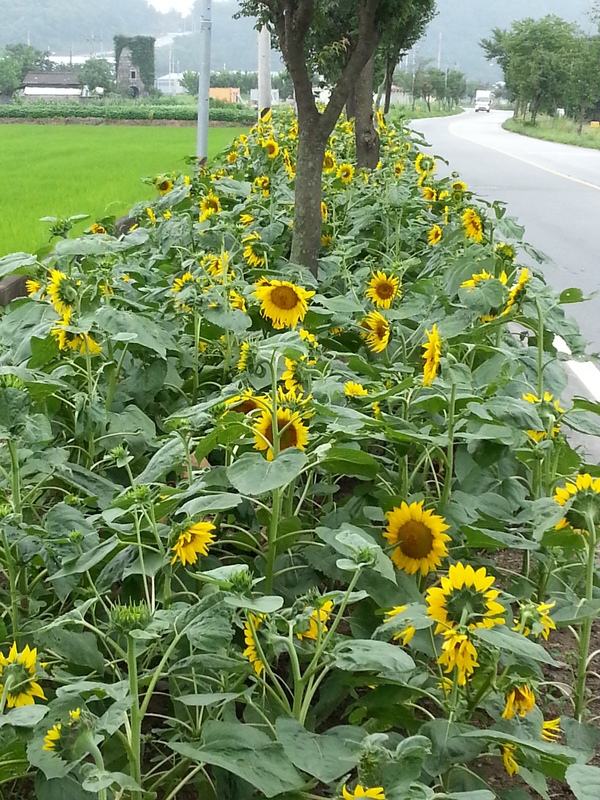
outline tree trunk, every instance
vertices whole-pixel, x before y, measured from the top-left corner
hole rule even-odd
[[[320,127],[299,124],[299,135],[295,185],[294,227],[290,263],[308,267],[313,275],[317,277],[318,257],[321,246],[322,218],[321,213],[322,185],[322,167],[328,136],[321,136]]]
[[[356,102],[355,117],[355,135],[357,168],[375,169],[379,160],[379,137],[373,122],[373,84],[374,78],[375,56],[372,56],[363,69],[357,79],[354,90]]]
[[[392,57],[388,56],[386,63],[385,82],[384,114],[388,113],[390,108],[393,80],[393,75],[396,65]]]
[[[583,104],[580,105],[579,114],[578,131],[578,135],[581,136],[583,128],[585,113],[585,109],[583,105]]]
[[[356,100],[355,89],[353,88],[350,92],[347,99],[346,104],[346,115],[348,121],[356,117]]]

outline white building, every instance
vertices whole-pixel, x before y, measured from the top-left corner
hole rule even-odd
[[[156,88],[165,95],[177,95],[186,94],[186,90],[181,84],[181,80],[183,77],[183,73],[179,73],[171,72],[156,79]]]

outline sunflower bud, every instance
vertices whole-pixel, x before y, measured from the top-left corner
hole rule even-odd
[[[123,634],[128,634],[135,630],[143,630],[149,625],[151,618],[149,610],[145,602],[141,601],[139,604],[119,605],[114,606],[111,610],[110,619],[111,628],[118,633]]]

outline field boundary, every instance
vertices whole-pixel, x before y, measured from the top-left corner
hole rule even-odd
[[[111,126],[139,126],[162,127],[193,127],[197,125],[197,120],[153,119],[118,119],[91,117],[51,117],[47,118],[31,117],[0,117],[0,125],[20,124],[41,125],[77,125],[100,126],[106,125]],[[245,127],[241,122],[217,121],[209,121],[209,127]]]

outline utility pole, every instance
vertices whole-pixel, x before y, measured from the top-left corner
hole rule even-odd
[[[207,163],[208,149],[209,105],[210,83],[212,13],[212,0],[201,0],[200,23],[200,58],[199,81],[197,138],[197,156],[199,164],[203,165]]]
[[[439,36],[438,50],[437,63],[437,68],[440,69],[441,67],[442,45],[442,35],[443,37],[442,31],[440,31]]]
[[[270,33],[265,25],[258,31],[258,110],[259,120],[267,117],[271,109],[272,96],[271,87],[271,40]]]

